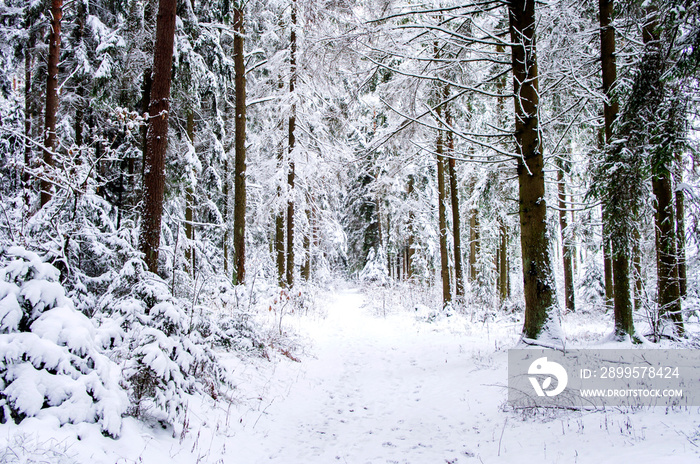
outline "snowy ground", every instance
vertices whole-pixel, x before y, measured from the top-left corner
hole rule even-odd
[[[506,405],[507,349],[515,345],[521,324],[516,321],[486,324],[455,316],[427,323],[426,314],[388,309],[374,294],[370,299],[358,289],[344,289],[318,297],[322,310],[309,315],[290,315],[282,321],[285,328],[302,334],[305,347],[298,363],[284,357],[276,362],[230,360],[242,384],[232,394],[233,402],[191,398],[186,433],[149,426],[130,418],[119,441],[102,437],[97,426],[84,424],[60,428],[47,420],[27,419],[18,426],[0,424],[0,462],[133,463],[337,463],[518,463],[534,461],[553,463],[599,463],[627,461],[638,463],[697,462],[700,455],[700,410],[696,408],[668,411],[664,408],[614,408],[603,411],[513,411]],[[576,320],[574,338],[581,344],[604,335],[605,325]]]

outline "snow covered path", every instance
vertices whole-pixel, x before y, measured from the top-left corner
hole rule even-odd
[[[298,365],[298,378],[289,391],[289,396],[273,403],[255,426],[256,433],[263,436],[264,450],[256,447],[255,441],[244,440],[252,445],[248,451],[261,462],[299,463],[322,462],[451,462],[459,457],[474,456],[479,450],[479,443],[454,439],[472,433],[474,415],[487,416],[482,400],[470,392],[468,378],[478,366],[474,359],[467,359],[451,338],[439,333],[420,332],[404,317],[374,315],[365,307],[362,294],[355,290],[341,293],[329,306],[327,318],[314,328],[314,352],[318,358]],[[479,376],[483,384],[505,384],[501,373],[490,369],[488,360],[477,360],[486,363]],[[493,396],[503,396],[502,388],[493,385]]]
[[[461,324],[456,320],[440,325],[418,322],[412,313],[381,314],[382,302],[370,301],[357,289],[341,291],[327,302],[328,316],[313,324],[300,319],[313,342],[314,359],[306,359],[301,363],[282,363],[273,376],[271,390],[279,393],[259,414],[244,418],[243,427],[228,443],[242,463],[382,463],[520,463],[524,460],[553,463],[616,463],[623,459],[644,463],[697,462],[698,410],[667,414],[663,410],[591,412],[540,412],[534,417],[503,411],[507,392],[507,347],[514,345],[520,326],[491,328],[482,324],[465,324],[453,332],[445,327]]]

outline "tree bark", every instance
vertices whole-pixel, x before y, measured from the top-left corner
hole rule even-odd
[[[438,191],[439,238],[440,250],[441,273],[443,300],[443,306],[445,306],[451,301],[450,278],[447,241],[446,203],[447,199],[445,180],[445,171],[446,163],[443,154],[443,137],[441,128],[438,132],[436,145],[437,161]],[[437,111],[440,118],[440,107]]]
[[[561,159],[557,159],[558,167],[557,174],[559,201],[559,217],[562,245],[562,255],[564,275],[565,306],[568,311],[575,311],[575,300],[573,274],[573,258],[575,250],[565,232],[568,225],[565,182],[564,173],[565,167]]]
[[[469,274],[470,282],[475,283],[478,279],[478,260],[480,252],[480,227],[477,209],[472,209],[469,211],[470,225],[470,245],[469,268]],[[472,184],[472,192],[474,188],[474,184]]]
[[[61,37],[61,24],[63,12],[63,0],[51,0],[51,31],[49,35],[49,50],[47,66],[47,77],[46,98],[44,144],[43,159],[46,170],[41,179],[40,186],[41,190],[40,197],[40,203],[42,207],[51,200],[53,187],[48,178],[50,174],[49,170],[53,165],[53,153],[56,147],[56,122],[58,106],[58,66],[60,57]]]
[[[245,242],[246,186],[246,85],[244,47],[244,18],[243,11],[239,8],[234,8],[234,58],[235,80],[235,156],[234,179],[234,207],[233,242],[235,262],[233,276],[233,284],[242,284],[245,280]]]
[[[616,81],[615,30],[612,24],[613,0],[599,0],[599,15],[601,47],[601,60],[603,91],[605,96],[604,107],[604,146],[610,143],[612,138],[613,123],[617,117],[619,110],[618,100],[613,91]],[[615,288],[623,288],[622,282],[615,282],[612,257],[613,253],[606,225],[604,225],[603,240],[604,266],[606,302],[609,306],[614,300]],[[617,308],[615,314],[620,313],[621,308]],[[629,295],[629,288],[624,292]]]
[[[161,223],[164,195],[165,173],[165,157],[168,139],[168,123],[173,49],[176,14],[176,0],[160,0],[157,23],[154,56],[154,74],[150,100],[144,180],[142,220],[139,241],[139,249],[145,256],[145,262],[151,272],[158,273],[158,253],[160,242]]]
[[[456,162],[454,158],[454,134],[449,128],[452,124],[451,110],[448,105],[445,111],[445,119],[448,127],[446,148],[450,157],[448,160],[448,170],[451,199],[454,255],[455,277],[455,291],[457,297],[464,297],[464,282],[462,262],[461,235],[461,226],[459,206],[459,197],[456,167]],[[449,97],[448,86],[445,89],[445,97]]]
[[[680,288],[678,274],[674,211],[673,210],[673,194],[670,174],[666,171],[652,176],[652,188],[657,201],[656,222],[657,233],[656,238],[657,260],[658,302],[660,316],[668,318],[672,322],[677,335],[683,335],[684,329],[681,308]]]
[[[411,280],[413,276],[414,247],[414,216],[413,207],[409,208],[408,227],[409,230],[408,235],[408,239],[406,255],[406,270],[405,274],[407,279]],[[410,175],[408,180],[407,191],[407,196],[409,201],[413,201],[414,185],[414,176]]]
[[[525,304],[524,337],[535,340],[544,337],[556,340],[560,337],[558,307],[555,293],[553,268],[547,231],[546,214],[544,164],[538,117],[539,98],[535,30],[535,0],[511,0],[509,4],[509,19],[512,48],[512,58],[515,116],[515,133],[517,152],[519,156],[517,170],[519,185],[519,211],[521,230],[521,241]]]
[[[277,195],[279,203],[275,218],[275,233],[274,246],[275,250],[278,284],[281,288],[286,285],[286,264],[285,241],[285,221],[284,212],[282,208],[282,186],[278,184]],[[286,169],[284,154],[283,142],[279,145],[278,156],[278,168],[282,171]],[[284,85],[281,75],[279,78],[279,90],[283,89]],[[280,120],[280,130],[284,132],[284,123]]]
[[[675,177],[676,185],[675,194],[676,216],[676,225],[678,266],[679,286],[680,294],[681,298],[685,298],[687,293],[687,273],[685,243],[685,202],[683,186],[683,170],[682,157],[678,156],[676,162],[676,170]]]
[[[24,133],[25,137],[24,142],[24,170],[22,178],[25,185],[25,189],[28,189],[30,178],[28,170],[31,166],[31,155],[32,151],[30,142],[31,136],[32,117],[31,104],[31,79],[32,75],[31,70],[31,65],[32,61],[31,54],[31,48],[28,43],[25,49],[25,67],[24,112]],[[25,193],[25,198],[28,202],[29,197],[27,193]]]
[[[289,119],[288,143],[289,149],[288,172],[288,186],[287,221],[286,280],[287,286],[291,288],[294,283],[294,202],[295,168],[294,156],[295,140],[296,112],[296,103],[292,103],[291,112]],[[297,4],[296,0],[292,0],[291,19],[290,46],[290,75],[289,90],[290,94],[294,94],[295,89],[297,68],[296,63],[297,40],[296,39],[297,15]]]
[[[499,218],[500,241],[499,252],[498,250],[499,258],[499,294],[501,303],[505,301],[509,296],[508,283],[507,238],[507,228],[504,220]]]
[[[185,248],[185,258],[188,274],[194,279],[196,274],[195,269],[194,233],[194,227],[193,223],[194,213],[194,189],[192,183],[188,182],[186,187],[185,196],[185,231],[187,242]],[[187,114],[187,135],[190,142],[194,147],[194,111],[189,110]]]

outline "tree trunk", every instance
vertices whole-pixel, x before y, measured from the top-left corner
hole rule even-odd
[[[559,201],[559,217],[562,245],[562,255],[564,275],[565,303],[566,310],[574,312],[575,308],[573,272],[573,258],[575,250],[571,244],[570,239],[566,237],[566,229],[568,225],[565,182],[564,173],[565,168],[561,159],[557,159],[558,168],[557,174]]]
[[[509,18],[512,47],[512,58],[515,117],[515,133],[517,152],[519,156],[517,170],[519,185],[519,211],[521,230],[521,241],[525,304],[525,316],[523,336],[534,340],[544,338],[559,340],[560,334],[558,307],[555,293],[553,268],[547,231],[546,216],[544,162],[540,137],[538,114],[539,98],[535,30],[535,0],[512,0],[509,4]]]
[[[25,137],[24,142],[24,170],[22,178],[25,190],[25,203],[28,208],[29,195],[28,190],[30,178],[28,170],[31,166],[31,155],[32,151],[30,142],[31,136],[32,117],[31,104],[31,65],[32,61],[30,44],[27,44],[25,51],[25,74],[24,113],[24,133]]]
[[[599,15],[601,46],[601,60],[603,91],[605,95],[604,108],[604,146],[610,143],[612,138],[613,123],[617,117],[619,109],[618,101],[613,91],[616,81],[615,30],[612,24],[613,0],[599,0]],[[606,225],[604,223],[603,243],[606,304],[610,305],[614,300],[615,288],[622,287],[622,282],[615,282],[612,258],[613,253]],[[615,314],[620,313],[621,308],[616,308]],[[628,288],[625,294],[630,294]]]
[[[504,219],[499,219],[500,238],[499,255],[499,293],[501,304],[509,297],[508,286],[508,272],[507,249],[507,228]]]
[[[614,281],[613,268],[612,247],[607,228],[604,223],[603,228],[603,248],[604,270],[605,292],[605,303],[608,307],[614,305],[614,288],[615,290]]]
[[[632,248],[633,256],[632,255],[634,286],[634,309],[638,311],[642,308],[642,299],[644,284],[642,277],[641,256],[642,253],[641,248],[641,237],[638,228],[633,229],[633,244]]]
[[[193,223],[194,213],[194,189],[192,183],[188,182],[186,187],[185,196],[185,231],[187,242],[185,248],[185,256],[187,271],[194,280],[195,277],[195,268],[194,233],[194,227]],[[194,112],[190,109],[187,114],[187,134],[190,142],[194,147]]]
[[[47,77],[46,98],[44,144],[43,158],[45,169],[40,184],[41,191],[40,198],[40,206],[43,206],[51,200],[53,187],[48,178],[50,174],[50,169],[53,165],[53,155],[56,145],[56,122],[58,106],[58,66],[60,57],[61,37],[61,23],[63,11],[63,0],[51,0],[51,31],[49,37],[49,50],[47,68]]]
[[[438,130],[436,147],[437,159],[438,195],[439,237],[440,251],[441,273],[443,300],[443,306],[445,306],[451,301],[450,280],[447,240],[446,204],[447,198],[446,194],[445,175],[445,171],[446,163],[443,154],[443,139],[442,130]],[[439,118],[440,114],[439,107],[437,111]]]
[[[274,249],[275,249],[278,284],[281,287],[286,286],[286,264],[285,241],[285,222],[284,211],[282,208],[282,200],[283,194],[281,185],[278,185],[277,191],[277,195],[279,202],[275,218],[275,230]],[[286,169],[283,143],[281,141],[278,152],[278,167],[281,172]],[[281,74],[279,77],[279,90],[284,89],[284,85]],[[283,121],[280,121],[280,129],[283,133],[285,127]]]
[[[446,148],[450,157],[448,161],[448,169],[451,199],[452,215],[455,276],[455,289],[457,297],[464,297],[464,282],[462,262],[461,237],[461,233],[458,186],[456,168],[456,162],[454,158],[454,134],[449,128],[452,124],[451,110],[448,105],[445,111],[445,119],[448,126],[447,139]],[[449,97],[448,87],[446,87],[445,97]]]
[[[478,260],[480,252],[480,227],[477,209],[472,209],[469,211],[470,217],[470,241],[469,274],[470,282],[475,283],[478,279]],[[472,192],[474,186],[472,183]]]
[[[685,205],[683,185],[683,166],[681,156],[678,156],[676,163],[676,173],[675,177],[676,183],[675,197],[676,213],[676,224],[678,267],[679,285],[680,294],[681,298],[685,298],[687,293],[687,274],[685,244]]]
[[[673,207],[673,193],[669,172],[665,174],[659,173],[652,177],[653,192],[657,200],[656,223],[657,274],[659,315],[667,318],[674,324],[677,335],[682,335],[684,331],[681,309],[680,289],[678,276],[676,240],[675,231],[675,221]]]
[[[288,188],[289,186],[287,209],[287,247],[286,280],[287,286],[291,288],[294,282],[294,195],[295,173],[294,151],[295,143],[296,104],[292,102],[291,113],[289,118],[288,147],[289,145]],[[296,59],[297,43],[296,38],[297,16],[297,4],[296,0],[292,0],[290,44],[290,74],[289,91],[292,95],[295,90],[297,66],[296,65]]]
[[[139,240],[139,249],[145,256],[145,262],[151,272],[158,273],[158,250],[159,250],[165,179],[165,157],[168,139],[168,121],[170,96],[172,61],[176,14],[176,0],[160,0],[159,6],[154,54],[154,74],[149,109],[149,120],[147,138],[147,147],[145,163],[142,221]]]
[[[408,227],[408,239],[406,255],[406,270],[405,274],[407,279],[411,280],[413,276],[414,247],[414,216],[413,207],[409,208]],[[410,175],[408,180],[407,191],[407,196],[409,201],[413,201],[414,185],[414,176]]]
[[[309,281],[311,272],[311,246],[312,224],[312,216],[309,207],[306,207],[305,213],[307,220],[308,226],[308,230],[303,238],[304,258],[304,262],[302,266],[301,273],[302,277],[305,281]]]
[[[234,57],[235,79],[235,156],[234,179],[234,206],[233,243],[235,260],[233,276],[233,284],[242,284],[245,279],[245,225],[246,203],[246,96],[246,83],[245,72],[243,11],[238,8],[234,8]]]

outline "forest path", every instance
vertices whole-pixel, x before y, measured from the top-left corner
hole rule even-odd
[[[496,396],[504,396],[503,389],[492,385],[505,383],[502,370],[495,371],[491,360],[464,348],[460,338],[425,329],[425,324],[417,325],[413,314],[378,314],[371,301],[357,289],[345,289],[333,295],[326,305],[328,316],[308,327],[308,335],[312,340],[314,358],[306,358],[300,363],[281,363],[271,382],[290,385],[247,427],[252,436],[240,441],[255,458],[251,462],[308,463],[420,462],[431,463],[455,462],[476,456],[483,441],[495,446],[502,424],[491,424],[493,400],[484,398],[484,387]],[[467,438],[481,432],[474,422],[477,417],[482,419],[489,435],[472,441]],[[478,395],[469,390],[473,386],[482,391]]]

